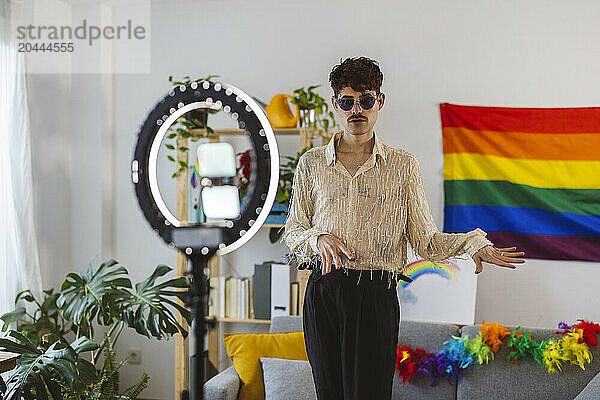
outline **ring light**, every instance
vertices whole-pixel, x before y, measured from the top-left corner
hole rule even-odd
[[[195,249],[194,243],[178,243],[174,238],[174,231],[179,229],[186,230],[186,235],[176,234],[190,239],[195,231],[207,229],[207,225],[187,226],[170,212],[158,188],[157,168],[159,148],[171,125],[180,117],[190,111],[202,108],[221,109],[232,117],[250,137],[254,152],[252,175],[248,191],[249,201],[246,201],[239,217],[226,222],[226,229],[223,233],[223,241],[218,244],[218,254],[223,255],[234,251],[250,240],[266,219],[275,200],[279,178],[279,156],[277,144],[273,130],[260,106],[249,96],[241,90],[229,84],[202,81],[180,86],[166,95],[152,110],[140,130],[132,164],[132,177],[140,206],[150,224],[166,243],[183,251],[189,248]]]
[[[264,223],[275,200],[279,179],[279,156],[277,142],[272,128],[266,116],[258,104],[243,91],[231,85],[202,81],[179,86],[161,99],[148,114],[145,121],[139,129],[131,167],[131,176],[138,202],[144,215],[156,233],[172,248],[179,248],[191,261],[192,288],[189,303],[194,313],[194,333],[197,341],[196,348],[200,353],[200,362],[196,369],[196,388],[193,399],[202,399],[206,356],[204,341],[207,324],[216,324],[215,318],[206,318],[208,307],[208,261],[214,254],[223,255],[238,249],[252,238]],[[245,201],[238,216],[225,220],[225,225],[208,223],[189,225],[178,219],[169,210],[159,190],[157,169],[159,150],[170,127],[183,115],[197,109],[221,110],[230,116],[249,137],[253,148],[251,175]],[[224,180],[200,176],[200,182],[219,182]],[[187,398],[188,394],[184,392],[181,398]]]

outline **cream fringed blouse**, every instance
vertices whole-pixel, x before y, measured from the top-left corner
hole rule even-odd
[[[419,164],[415,156],[409,152],[391,147],[383,143],[376,134],[372,154],[353,177],[336,157],[334,144],[341,132],[337,132],[326,146],[312,148],[300,157],[293,182],[291,204],[282,240],[291,250],[290,258],[299,264],[308,263],[314,265],[321,257],[316,244],[319,234],[331,234],[340,239],[355,256],[354,261],[340,255],[344,267],[352,269],[388,271],[393,274],[403,272],[407,262],[407,241],[419,257],[432,261],[437,261],[466,253],[472,257],[479,249],[491,243],[483,230],[476,229],[467,233],[449,234],[438,231],[426,200]]]

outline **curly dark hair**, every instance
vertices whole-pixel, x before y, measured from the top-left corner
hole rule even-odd
[[[343,60],[340,59],[340,64],[334,66],[329,76],[329,81],[336,97],[344,87],[350,87],[355,90],[361,92],[367,90],[375,90],[378,94],[383,81],[383,74],[380,69],[378,61],[365,57],[350,57]]]

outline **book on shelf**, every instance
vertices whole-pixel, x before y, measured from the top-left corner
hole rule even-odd
[[[248,277],[232,276],[215,276],[210,278],[209,314],[222,318],[243,319],[263,319],[268,320],[277,315],[302,315],[302,304],[308,275],[298,271],[298,282],[291,282],[293,277],[290,265],[273,262],[254,265],[254,274]]]
[[[248,277],[249,281],[249,318],[255,319],[254,310],[254,276],[250,276]]]
[[[298,293],[298,315],[303,315],[303,306],[306,288],[308,281],[308,277],[311,271],[304,269],[306,270],[297,270],[297,277],[299,286]]]
[[[226,317],[235,319],[239,318],[240,283],[241,278],[232,276],[226,278]]]
[[[226,277],[224,276],[219,276],[219,295],[218,299],[219,303],[218,308],[219,312],[218,316],[221,317],[225,317],[226,311],[226,298],[225,285]]]
[[[209,299],[209,315],[214,316],[221,317],[225,316],[225,276],[212,276],[209,281],[210,286]]]
[[[225,313],[224,317],[229,318],[231,317],[231,304],[230,300],[231,296],[231,277],[226,277],[225,280]]]
[[[290,301],[290,315],[299,315],[298,312],[298,297],[299,283],[297,282],[292,282],[290,285],[291,290],[290,291],[291,296]]]
[[[237,287],[237,291],[238,293],[237,298],[232,306],[236,309],[235,313],[235,318],[240,319],[242,318],[241,312],[242,310],[242,301],[243,303],[242,295],[243,297],[242,288],[242,278],[237,278],[236,281]]]
[[[218,315],[217,311],[218,303],[218,290],[217,286],[219,281],[215,279],[217,277],[210,277],[209,282],[209,297],[208,304],[209,308],[208,312],[209,316],[214,316]]]
[[[211,277],[211,287],[217,286],[222,288],[217,296],[210,293],[210,299],[217,299],[217,304],[213,305],[209,302],[209,311],[212,315],[216,315],[219,317],[223,317],[237,319],[247,319],[251,318],[252,307],[250,305],[252,299],[251,282],[253,277],[220,276],[218,277]],[[219,310],[220,314],[213,314],[215,310]]]
[[[238,307],[239,305],[238,314],[238,318],[243,319],[249,319],[249,278],[241,278],[239,281],[239,294],[240,292]]]
[[[230,302],[230,317],[236,319],[240,318],[240,307],[241,295],[240,291],[241,283],[241,277],[231,277],[231,294],[229,298]]]

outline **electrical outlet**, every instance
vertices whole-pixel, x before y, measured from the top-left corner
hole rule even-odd
[[[142,358],[141,349],[138,349],[130,348],[127,353],[127,357],[129,365],[130,364],[141,364],[142,360]]]

